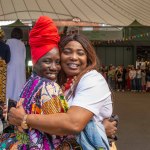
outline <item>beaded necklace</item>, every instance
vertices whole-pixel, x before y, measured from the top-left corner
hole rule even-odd
[[[62,87],[63,92],[65,92],[71,88],[71,87],[74,83],[76,79],[76,76],[72,76],[74,77],[68,77],[66,83],[64,83],[64,85]]]

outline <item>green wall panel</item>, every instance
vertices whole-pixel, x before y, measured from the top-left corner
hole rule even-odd
[[[99,58],[100,62],[102,65],[105,64],[106,60],[106,52],[105,47],[97,47],[96,49],[97,57]]]
[[[106,47],[106,64],[108,65],[112,64],[113,65],[117,64],[115,62],[116,56],[115,51],[115,47]]]
[[[134,51],[133,47],[126,47],[128,46],[124,47],[122,46],[116,47],[118,46],[114,47],[116,46],[111,47],[105,46],[101,46],[103,47],[98,47],[94,48],[96,49],[97,56],[101,62],[101,64],[108,66],[111,64],[116,66],[121,65],[127,66],[130,65],[134,64],[134,54],[133,50]]]
[[[116,61],[115,64],[124,64],[124,51],[123,47],[116,47],[115,51],[116,55],[116,59],[114,60]]]
[[[124,47],[124,64],[125,66],[130,65],[134,65],[134,52],[132,51],[134,51],[133,47]]]

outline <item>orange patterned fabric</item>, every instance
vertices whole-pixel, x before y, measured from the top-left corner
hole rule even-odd
[[[62,105],[60,100],[59,97],[54,97],[52,98],[48,101],[43,104],[42,106],[42,110],[44,114],[50,114],[62,112],[61,109],[61,105]]]

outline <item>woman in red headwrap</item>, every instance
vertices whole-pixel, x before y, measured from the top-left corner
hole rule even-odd
[[[42,15],[37,21],[30,33],[30,41],[31,51],[33,66],[33,72],[31,76],[26,83],[20,95],[20,100],[17,107],[19,107],[19,103],[22,103],[24,109],[27,114],[50,114],[62,112],[67,112],[68,106],[64,98],[62,91],[59,86],[55,83],[57,75],[61,68],[60,65],[60,57],[58,47],[58,43],[60,38],[56,27],[53,21],[48,17]],[[32,128],[28,128],[27,124],[25,122],[26,116],[24,116],[24,121],[15,131],[15,133],[8,133],[4,134],[0,139],[0,149],[7,149],[12,150],[10,149],[25,150],[51,150],[56,148],[60,143],[63,138],[59,136],[52,135],[52,136],[38,130]]]

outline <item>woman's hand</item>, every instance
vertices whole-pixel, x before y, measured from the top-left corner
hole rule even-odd
[[[117,129],[116,125],[117,127],[117,122],[115,121],[111,121],[108,119],[104,119],[103,124],[105,128],[106,134],[108,137],[113,138],[115,136]]]
[[[24,115],[26,114],[24,109],[21,103],[19,106],[18,104],[16,108],[13,107],[11,108],[9,113],[8,114],[8,120],[10,124],[18,126],[21,126],[21,124],[23,120]]]

